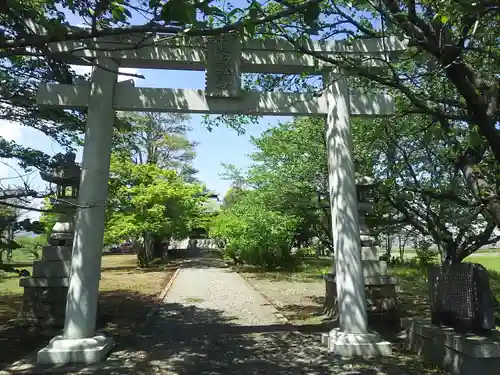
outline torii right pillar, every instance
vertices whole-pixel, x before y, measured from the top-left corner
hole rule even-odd
[[[329,351],[344,357],[363,356],[392,355],[392,348],[390,343],[382,340],[379,334],[368,330],[364,280],[359,226],[359,217],[354,163],[352,138],[350,118],[349,95],[347,80],[344,74],[334,74],[328,72],[323,75],[324,92],[328,105],[328,114],[326,120],[326,133],[329,174],[330,206],[332,217],[333,244],[335,251],[335,267],[339,321],[339,327],[332,330],[322,335],[322,343],[328,346]]]

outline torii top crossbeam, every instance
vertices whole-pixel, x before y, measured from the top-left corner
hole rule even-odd
[[[60,58],[74,64],[91,63],[97,59],[112,59],[121,67],[168,69],[206,70],[206,90],[135,88],[124,84],[115,92],[114,109],[123,111],[140,110],[193,113],[223,113],[295,115],[324,115],[328,112],[325,97],[285,92],[275,93],[241,92],[241,73],[246,72],[258,72],[290,74],[307,72],[321,74],[330,67],[317,57],[296,53],[297,46],[284,40],[241,40],[238,34],[230,33],[214,37],[178,38],[143,35],[128,36],[56,43],[49,46],[50,50]],[[402,51],[407,43],[395,37],[349,41],[302,41],[299,47],[336,59],[343,55],[354,56],[358,64],[375,68],[387,60],[388,54]],[[61,106],[67,108],[86,108],[89,88],[81,85],[49,85],[40,85],[38,100],[40,104]],[[387,115],[393,113],[393,99],[385,95],[366,95],[354,93],[350,97],[350,115]],[[233,99],[230,103],[224,99]]]
[[[202,71],[206,69],[207,51],[207,44],[218,37],[186,37],[178,38],[149,35],[130,36],[101,38],[84,41],[71,41],[51,44],[50,48],[51,52],[63,56],[65,60],[73,64],[84,65],[93,58],[100,57],[108,57],[114,59],[122,67],[149,69],[165,69]],[[336,58],[340,55],[355,56],[370,60],[370,64],[375,66],[379,65],[376,59],[384,58],[393,53],[401,52],[406,49],[406,41],[393,36],[381,38],[364,39],[349,41],[322,41],[302,40],[295,45],[285,40],[274,40],[247,39],[240,42],[238,34],[225,34],[224,36],[233,35],[239,40],[238,51],[240,55],[240,66],[241,72],[254,73],[266,73],[299,74],[304,72],[320,74],[319,69],[329,65],[310,55],[296,53],[298,47],[326,57]]]

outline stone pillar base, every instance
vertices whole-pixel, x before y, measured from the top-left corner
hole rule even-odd
[[[390,342],[383,341],[378,333],[374,332],[369,332],[365,334],[355,334],[342,332],[338,327],[329,332],[322,334],[322,344],[327,346],[329,351],[337,355],[344,357],[350,357],[361,356],[365,357],[386,356],[390,356],[392,353],[392,347]]]
[[[53,244],[44,246],[41,259],[33,262],[33,271],[31,277],[23,278],[19,279],[19,285],[24,288],[23,304],[18,318],[19,324],[31,326],[62,326],[64,322],[70,270],[72,234],[64,233],[54,233],[49,241]]]
[[[67,296],[67,279],[24,278],[20,280],[20,286],[24,287],[23,304],[18,317],[19,324],[34,326],[45,326],[49,325],[60,326],[64,324],[66,300]]]
[[[37,355],[37,363],[47,365],[83,364],[91,364],[101,362],[109,353],[112,348],[114,343],[112,339],[101,335],[90,338],[78,339],[65,339],[61,336],[57,336],[51,340],[48,346],[40,350]]]

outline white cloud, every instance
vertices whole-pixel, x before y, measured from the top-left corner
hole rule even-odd
[[[0,120],[0,136],[10,141],[14,141],[19,142],[22,138],[22,128],[20,124],[18,123],[5,120]]]
[[[30,182],[38,182],[39,178],[37,174],[33,174],[25,175],[16,161],[7,159],[1,159],[0,168],[0,187],[17,186],[22,185],[27,180]],[[20,144],[24,143],[25,139],[25,129],[18,123],[5,120],[0,120],[0,136],[9,141],[14,141]],[[40,213],[32,211],[24,211],[20,218],[25,218],[38,219]],[[35,207],[41,205],[37,200],[32,203]]]
[[[81,75],[86,74],[90,74],[91,72],[91,66],[73,65],[71,65],[71,67],[76,73]],[[138,69],[134,68],[119,68],[119,72],[120,72],[128,74],[139,74],[139,73]],[[126,75],[119,74],[118,77],[118,81],[121,81],[133,79],[135,82],[137,79],[137,77]]]

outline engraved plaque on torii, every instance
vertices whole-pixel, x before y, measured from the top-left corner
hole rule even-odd
[[[241,46],[239,35],[235,33],[230,33],[214,37],[208,38],[207,42],[206,67],[206,96],[218,98],[239,98],[241,91],[241,74],[240,70]]]

